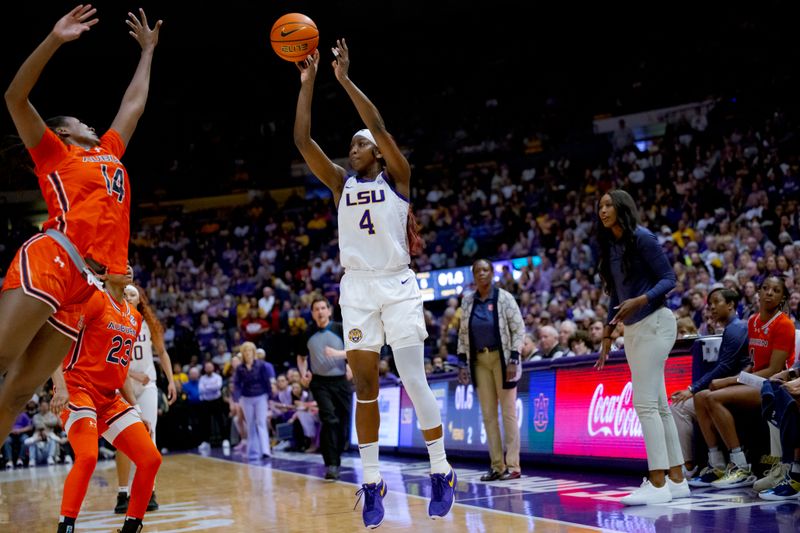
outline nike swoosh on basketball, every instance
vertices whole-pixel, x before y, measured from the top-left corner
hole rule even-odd
[[[405,284],[412,278],[408,278],[405,280],[401,281],[401,284]]]
[[[282,29],[280,33],[281,37],[286,37],[291,34],[296,32],[304,28],[297,28],[287,31],[283,29]]]

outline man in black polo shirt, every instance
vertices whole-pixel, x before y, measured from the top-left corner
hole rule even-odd
[[[349,371],[344,350],[343,329],[341,323],[331,321],[331,308],[327,299],[319,295],[312,301],[311,310],[314,323],[308,332],[307,345],[308,355],[297,355],[297,364],[304,383],[310,382],[310,389],[319,409],[319,416],[321,423],[320,448],[326,467],[325,480],[336,481],[339,477],[341,453],[348,447],[347,439],[350,423],[352,396]]]

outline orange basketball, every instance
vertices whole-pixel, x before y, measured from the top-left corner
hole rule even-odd
[[[270,35],[271,46],[278,56],[285,60],[292,62],[302,61],[316,50],[319,40],[319,34],[316,24],[306,15],[299,13],[288,13],[278,18],[272,27]]]

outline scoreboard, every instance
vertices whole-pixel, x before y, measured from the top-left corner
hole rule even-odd
[[[416,277],[422,296],[423,301],[431,301],[445,299],[452,297],[460,297],[461,293],[472,285],[473,281],[471,266],[464,266],[416,273]],[[510,271],[516,281],[521,275],[521,270],[527,266],[538,266],[542,263],[540,256],[535,256],[504,260],[493,261],[495,273],[495,281],[499,280],[506,266]]]

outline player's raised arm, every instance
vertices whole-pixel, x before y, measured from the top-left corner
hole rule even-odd
[[[5,93],[5,99],[7,107],[17,130],[26,148],[33,148],[39,143],[46,129],[45,123],[28,99],[29,95],[39,78],[46,64],[62,44],[79,38],[81,34],[90,29],[99,19],[93,17],[97,10],[90,5],[78,5],[56,23],[52,30],[20,67]]]
[[[118,132],[126,146],[127,145],[144,111],[149,89],[151,67],[154,50],[158,42],[162,21],[158,20],[152,30],[149,26],[144,10],[140,8],[138,17],[132,13],[128,13],[129,18],[125,21],[131,29],[128,33],[141,45],[141,56],[132,80],[124,94],[120,108],[112,124],[111,128]]]
[[[377,145],[386,163],[387,171],[397,185],[400,193],[408,198],[411,169],[409,162],[386,129],[384,122],[377,108],[367,96],[352,81],[349,77],[349,67],[350,63],[349,50],[344,39],[337,39],[337,46],[332,49],[335,57],[333,64],[335,76],[345,90],[355,106],[362,120],[374,137]]]
[[[332,162],[310,135],[311,121],[311,107],[314,85],[320,59],[319,50],[314,53],[304,60],[295,64],[300,72],[301,86],[298,97],[294,129],[294,141],[296,146],[313,173],[333,192],[335,202],[337,206],[343,187],[346,170]]]

